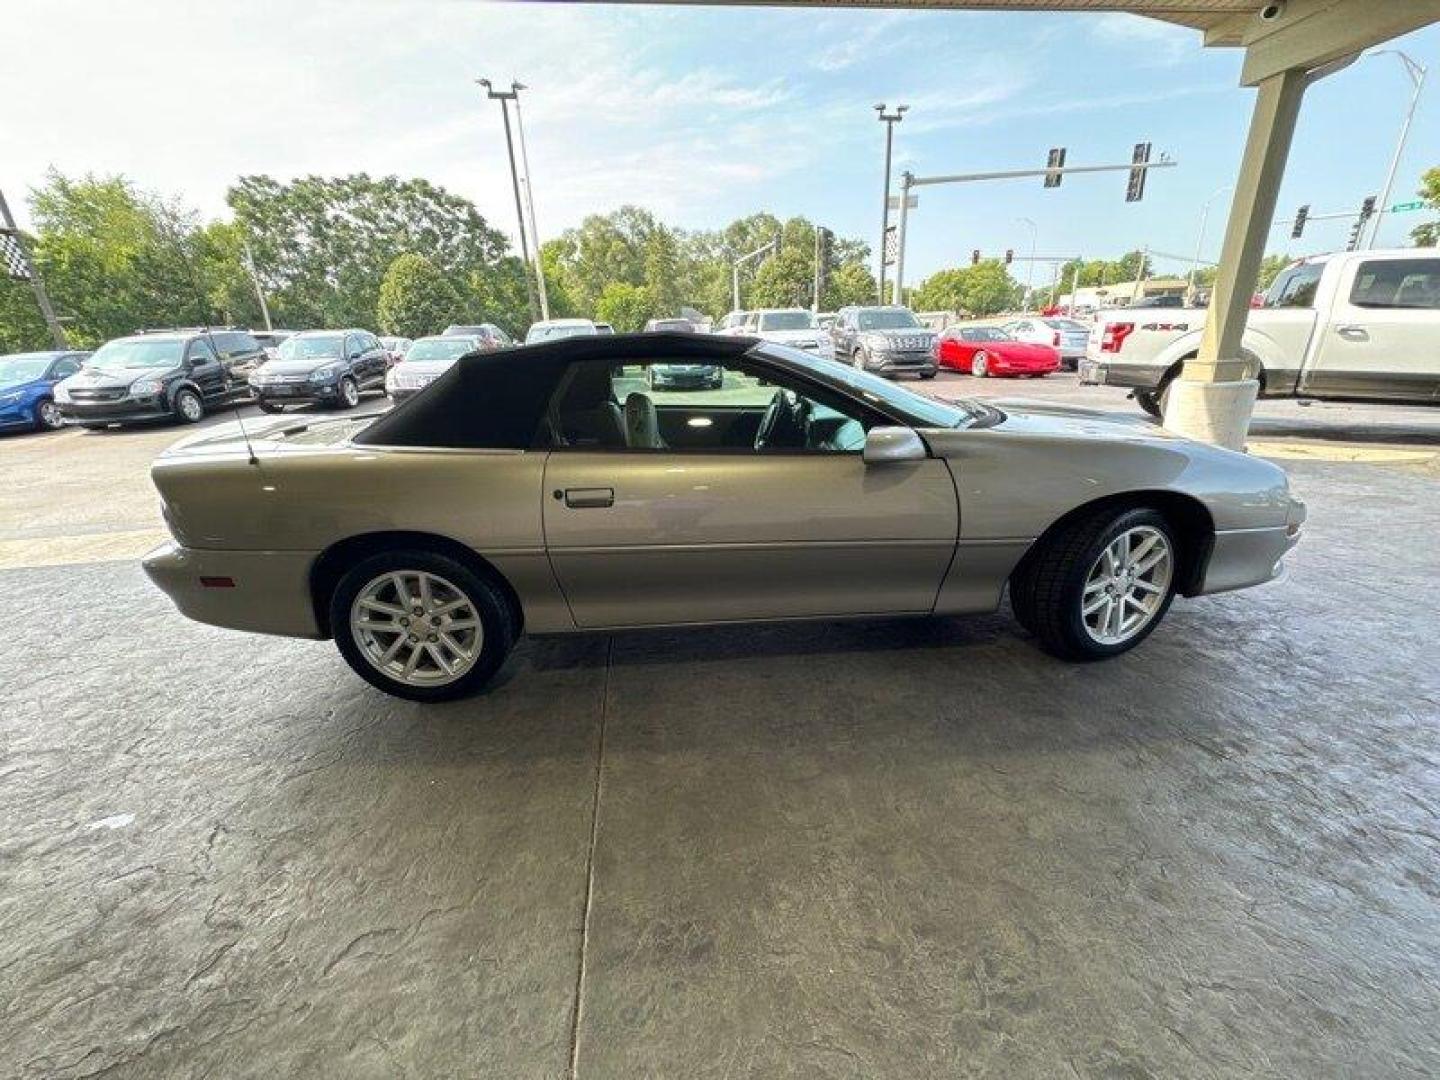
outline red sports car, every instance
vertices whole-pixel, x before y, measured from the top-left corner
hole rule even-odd
[[[1059,352],[1051,346],[1018,341],[1000,328],[992,326],[958,326],[948,328],[941,333],[935,345],[935,355],[940,366],[955,369],[980,377],[1039,377],[1059,369],[1061,365]]]

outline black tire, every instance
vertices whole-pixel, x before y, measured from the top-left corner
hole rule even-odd
[[[360,394],[358,385],[352,377],[344,376],[339,380],[336,407],[342,409],[350,409],[356,407],[359,403]]]
[[[1179,550],[1172,525],[1163,515],[1147,507],[1125,510],[1103,509],[1073,522],[1045,539],[1025,560],[1010,582],[1012,608],[1020,624],[1036,636],[1044,650],[1062,659],[1084,661],[1103,659],[1129,651],[1145,639],[1163,620],[1173,600]],[[1109,645],[1091,638],[1080,611],[1087,574],[1106,547],[1121,533],[1141,525],[1153,527],[1164,535],[1171,551],[1172,567],[1169,584],[1160,605],[1149,621],[1127,640]]]
[[[183,387],[176,392],[172,405],[174,415],[180,422],[190,424],[197,423],[204,415],[204,407],[202,399],[195,391],[187,387]]]
[[[935,378],[937,372],[931,371],[927,372],[921,372],[920,375],[921,379],[928,380]]]
[[[480,690],[503,664],[518,636],[518,617],[498,586],[471,565],[435,551],[416,547],[373,554],[360,560],[342,576],[328,601],[329,625],[342,656],[357,674],[380,690],[397,697],[420,702],[439,702],[463,698]],[[440,576],[464,593],[478,612],[484,635],[479,656],[469,671],[451,682],[433,686],[414,686],[391,677],[373,665],[354,636],[349,615],[358,595],[369,582],[387,571],[425,571]]]
[[[277,414],[283,412],[284,406],[278,403],[262,400],[255,401],[261,412],[269,414]]]
[[[90,431],[102,431],[108,429],[109,425],[104,423],[81,423],[79,426],[85,430]]]
[[[64,420],[52,398],[43,398],[36,402],[34,409],[34,426],[37,431],[53,431],[58,430],[64,426]]]
[[[1159,420],[1163,418],[1163,406],[1160,391],[1136,390],[1133,397],[1141,409],[1153,418]]]

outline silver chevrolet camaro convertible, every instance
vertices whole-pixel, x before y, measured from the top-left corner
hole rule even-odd
[[[377,687],[404,698],[434,702],[473,692],[493,676],[520,635],[763,620],[976,613],[996,610],[1007,586],[1017,619],[1051,654],[1077,661],[1112,656],[1135,646],[1158,626],[1176,593],[1192,597],[1270,581],[1297,538],[1305,513],[1279,468],[1257,459],[1178,438],[1143,421],[1039,403],[942,403],[833,361],[754,339],[675,334],[577,338],[463,359],[418,395],[381,417],[289,417],[217,427],[180,442],[155,461],[153,475],[174,540],[145,558],[147,573],[189,617],[226,628],[334,640],[350,666]],[[661,390],[654,369],[719,368],[720,377]]]

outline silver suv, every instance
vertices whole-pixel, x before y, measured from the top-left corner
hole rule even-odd
[[[921,324],[912,311],[903,306],[882,306],[866,307],[853,306],[842,308],[830,330],[835,360],[851,363],[854,367],[887,375],[906,373],[918,374],[923,379],[933,378],[938,368],[935,352],[936,335]]]

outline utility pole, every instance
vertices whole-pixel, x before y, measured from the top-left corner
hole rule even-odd
[[[486,90],[487,98],[500,101],[513,187],[529,313],[532,321],[537,321],[538,312],[534,286],[530,274],[530,260],[525,221],[507,102],[518,98],[515,91],[496,91],[489,79],[481,78],[475,81]]]
[[[1208,222],[1208,216],[1211,206],[1215,199],[1225,192],[1232,189],[1234,185],[1225,185],[1215,191],[1203,204],[1200,222],[1194,254],[1189,272],[1187,276],[1187,303],[1193,303],[1193,297],[1195,286],[1195,278],[1198,271],[1203,243]]]
[[[879,120],[886,125],[884,164],[884,192],[882,202],[882,225],[879,239],[877,265],[877,303],[885,303],[884,290],[886,271],[886,243],[889,226],[889,208],[891,181],[893,134],[894,125],[903,120],[903,115],[910,106],[903,104],[898,105],[893,113],[887,113],[885,103],[874,105]],[[897,273],[899,268],[900,248],[897,235]],[[904,214],[902,202],[902,220]]]
[[[512,82],[512,92],[516,95],[514,99],[516,126],[519,139],[524,177],[526,201],[528,209],[530,234],[535,254],[535,270],[542,318],[546,320],[550,318],[548,303],[548,296],[541,255],[541,247],[535,213],[532,175],[528,159],[528,154],[518,93],[527,87],[517,82]]]
[[[1027,217],[1016,218],[1016,220],[1029,226],[1032,235],[1031,256],[1027,273],[1027,283],[1022,307],[1027,313],[1030,309],[1033,296],[1033,288],[1035,257],[1037,248],[1038,229],[1036,223]]]
[[[1070,302],[1068,310],[1069,316],[1073,318],[1077,301],[1078,281],[1083,258],[1077,257],[1072,268],[1070,294]]]
[[[897,231],[896,256],[895,294],[892,302],[903,307],[904,301],[903,287],[904,279],[904,262],[910,190],[914,180],[913,174],[908,171],[902,173]],[[881,289],[883,302],[883,281]]]
[[[1413,85],[1413,89],[1408,108],[1378,203],[1377,209],[1365,248],[1374,248],[1383,216],[1388,210],[1391,193],[1415,110],[1427,73],[1426,69],[1400,50],[1384,49],[1370,53],[1371,56],[1390,54],[1397,56],[1404,65]]]
[[[43,318],[50,332],[55,347],[62,350],[68,348],[68,341],[45,289],[37,267],[13,218],[4,195],[0,193],[0,238],[8,239],[20,257],[22,264],[21,269],[30,282]]]
[[[271,318],[266,299],[254,265],[253,255],[248,242],[244,242],[242,246],[246,268],[260,306],[266,331],[273,330]]]

